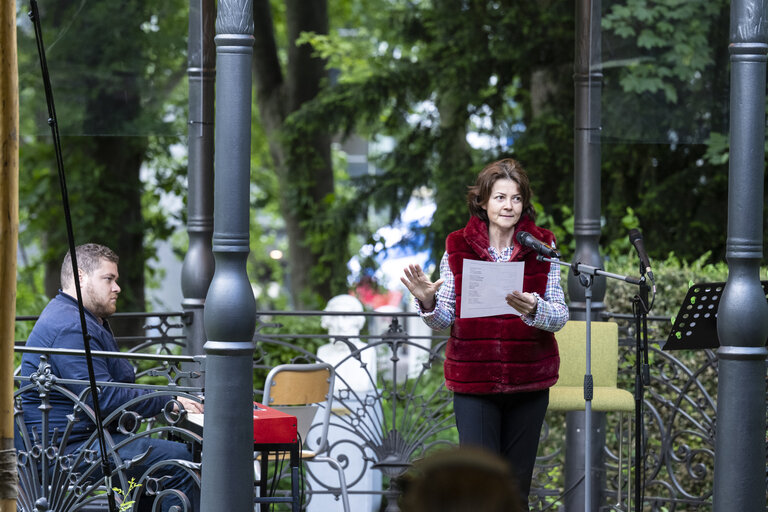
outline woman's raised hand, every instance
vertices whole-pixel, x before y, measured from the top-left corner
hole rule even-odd
[[[430,310],[434,308],[435,302],[435,295],[444,280],[442,278],[435,282],[431,281],[418,264],[411,264],[404,268],[404,277],[400,277],[401,281],[408,289],[421,303],[426,310]]]

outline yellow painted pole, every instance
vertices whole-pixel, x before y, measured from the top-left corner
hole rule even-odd
[[[18,185],[19,115],[16,25],[16,2],[4,0],[0,9],[0,512],[16,512],[17,483],[16,460],[13,442],[13,399],[14,335],[16,292],[16,260],[18,233]]]

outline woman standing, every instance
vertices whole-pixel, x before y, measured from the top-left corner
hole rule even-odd
[[[469,188],[467,199],[471,216],[465,228],[447,235],[445,252],[440,263],[440,279],[433,283],[418,265],[408,265],[401,280],[414,296],[422,318],[432,329],[441,330],[451,326],[451,336],[447,344],[444,370],[447,387],[454,392],[454,408],[460,444],[480,446],[505,457],[517,478],[526,509],[541,428],[548,403],[549,389],[558,379],[559,357],[553,332],[562,328],[569,316],[560,282],[559,265],[536,260],[536,251],[514,243],[516,232],[523,231],[554,247],[554,234],[535,225],[535,212],[531,202],[532,193],[526,171],[514,159],[504,159],[487,165],[478,175],[475,185]],[[524,262],[523,291],[513,291],[506,296],[506,302],[521,314],[474,318],[461,318],[461,276],[464,259],[498,262],[515,261]]]

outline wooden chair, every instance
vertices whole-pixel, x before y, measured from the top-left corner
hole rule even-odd
[[[329,447],[327,439],[333,402],[333,389],[335,374],[333,367],[326,363],[316,363],[314,364],[285,364],[274,367],[269,373],[265,382],[262,403],[267,406],[296,416],[298,431],[302,437],[301,442],[306,443],[305,437],[312,426],[313,420],[318,412],[316,427],[320,428],[316,449],[301,449],[301,460],[309,463],[322,462],[331,465],[338,473],[340,495],[345,512],[350,512],[349,502],[345,476],[340,462],[328,453]]]

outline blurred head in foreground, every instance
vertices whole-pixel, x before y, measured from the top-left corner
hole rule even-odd
[[[507,462],[496,455],[479,448],[469,447],[461,447],[435,453],[416,462],[400,482],[403,491],[400,502],[401,512],[523,512],[523,503],[514,478]]]

